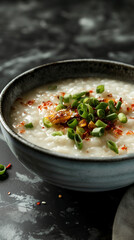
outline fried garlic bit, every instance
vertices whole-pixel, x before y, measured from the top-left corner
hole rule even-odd
[[[77,114],[75,113],[70,110],[62,109],[64,110],[61,110],[51,115],[50,115],[47,117],[50,122],[54,124],[66,123],[70,118],[75,116]]]

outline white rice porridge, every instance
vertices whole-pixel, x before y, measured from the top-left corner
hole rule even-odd
[[[134,84],[126,82],[104,79],[97,79],[87,78],[85,79],[81,79],[60,81],[57,85],[57,89],[49,90],[53,84],[39,87],[21,96],[14,102],[11,113],[11,119],[12,129],[19,135],[28,141],[43,148],[52,150],[52,151],[74,156],[97,157],[117,156],[116,152],[111,150],[107,145],[107,141],[113,141],[118,148],[118,154],[134,153]],[[91,131],[87,131],[89,127],[89,121],[84,129],[84,135],[81,136],[83,145],[82,149],[78,149],[74,141],[68,137],[67,133],[68,129],[67,121],[53,124],[49,128],[44,125],[43,120],[44,117],[51,119],[55,116],[57,116],[58,111],[56,111],[57,104],[59,104],[59,95],[64,98],[64,94],[71,95],[82,92],[85,91],[89,93],[89,98],[93,97],[97,98],[100,102],[104,102],[108,103],[112,99],[116,107],[117,102],[121,101],[122,103],[117,115],[121,112],[125,114],[127,118],[127,122],[125,123],[120,122],[118,118],[110,123],[112,124],[107,127],[102,137],[92,136]],[[70,119],[74,118],[77,119],[77,125],[80,125],[81,118],[75,108],[74,110],[69,108],[71,115]],[[96,93],[96,89],[98,85],[104,85],[105,89],[103,93]],[[62,132],[61,136],[58,135],[54,136],[52,134],[58,131]],[[67,109],[62,109],[58,112],[66,112],[68,108],[69,104],[66,104]],[[30,129],[25,126],[30,123],[34,126]],[[94,121],[92,130],[96,127],[95,124],[97,117]],[[100,119],[106,123],[105,119]]]

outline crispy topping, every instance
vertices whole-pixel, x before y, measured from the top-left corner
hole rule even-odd
[[[71,110],[65,110],[67,109],[63,110],[65,109],[61,110],[57,112],[54,114],[48,116],[49,121],[53,123],[54,124],[65,123],[71,118],[75,116],[75,112],[74,114]]]

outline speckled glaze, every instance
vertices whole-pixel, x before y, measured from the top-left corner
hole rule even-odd
[[[82,158],[70,157],[62,154],[56,153],[46,149],[43,149],[28,142],[13,132],[10,127],[9,115],[12,104],[17,97],[22,93],[40,85],[46,83],[55,82],[62,79],[85,77],[104,77],[116,79],[127,80],[134,83],[134,68],[133,66],[120,63],[101,60],[90,60],[85,59],[81,60],[71,60],[58,62],[44,65],[30,70],[12,80],[4,89],[1,94],[1,101],[0,105],[1,111],[1,127],[5,138],[10,148],[15,155],[26,167],[51,183],[64,188],[82,191],[104,191],[124,187],[134,182],[134,154],[120,156],[112,158],[103,158],[100,163],[100,158]]]

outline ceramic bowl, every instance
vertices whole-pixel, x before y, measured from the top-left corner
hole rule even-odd
[[[83,59],[81,60],[70,60],[57,62],[43,65],[32,69],[20,75],[11,81],[4,89],[1,94],[0,105],[0,109],[1,129],[7,143],[14,154],[25,167],[37,174],[52,184],[69,189],[83,191],[104,191],[124,187],[134,182],[134,154],[112,157],[102,158],[100,162],[100,158],[75,157],[69,156],[59,153],[52,152],[51,150],[44,149],[33,144],[25,140],[16,134],[10,127],[10,109],[15,99],[24,92],[45,83],[56,82],[61,79],[89,77],[104,77],[112,79],[130,81],[134,83],[134,67],[126,64],[102,60]]]

